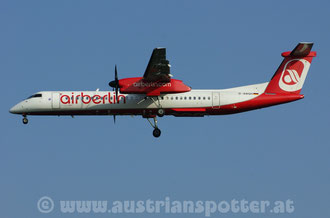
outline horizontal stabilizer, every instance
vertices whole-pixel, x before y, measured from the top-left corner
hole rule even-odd
[[[309,55],[310,55],[311,50],[313,46],[313,43],[311,42],[301,42],[290,52],[284,52],[282,55],[282,56],[287,57],[287,56],[296,57],[305,57]],[[313,55],[314,57],[314,54]]]

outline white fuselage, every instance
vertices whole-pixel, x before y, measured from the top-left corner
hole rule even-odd
[[[156,109],[160,107],[164,109],[183,109],[206,108],[219,109],[223,106],[233,104],[250,100],[262,94],[266,88],[268,83],[259,84],[227,89],[203,90],[191,90],[190,92],[171,94],[163,94],[158,97],[152,97],[146,98],[146,94],[125,94],[119,93],[117,101],[115,97],[115,92],[111,91],[45,91],[39,92],[29,98],[22,101],[13,107],[10,112],[19,114],[32,115],[103,115],[120,114],[124,115],[135,114],[141,114],[141,111]]]

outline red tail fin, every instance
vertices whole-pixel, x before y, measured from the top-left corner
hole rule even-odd
[[[310,66],[313,58],[316,56],[316,52],[312,52],[311,49],[314,43],[299,43],[292,52],[287,52],[281,53],[284,59],[272,78],[267,87],[264,93],[271,93],[292,94],[299,94],[302,88]]]

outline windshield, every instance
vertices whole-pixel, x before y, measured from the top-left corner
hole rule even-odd
[[[42,97],[42,94],[35,94],[27,98],[28,99],[40,97]]]

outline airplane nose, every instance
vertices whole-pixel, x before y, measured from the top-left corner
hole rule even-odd
[[[20,105],[18,104],[14,106],[9,110],[10,113],[15,114],[20,114],[22,111],[23,107]]]
[[[9,111],[10,113],[15,114],[17,111],[17,106],[16,105],[12,107]]]

